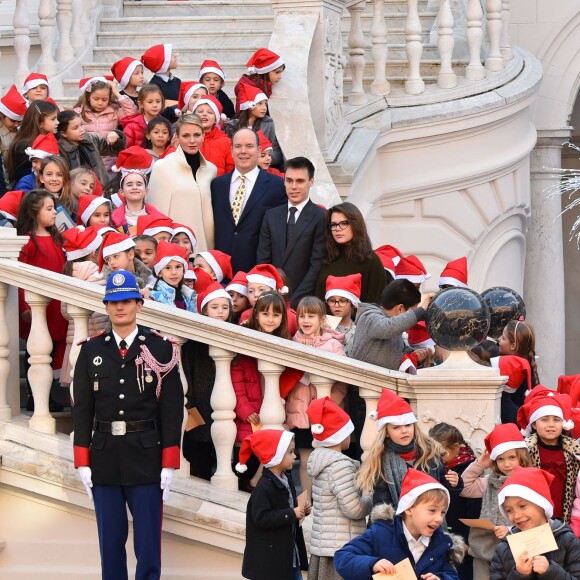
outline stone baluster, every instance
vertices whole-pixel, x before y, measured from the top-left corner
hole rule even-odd
[[[50,355],[53,345],[47,324],[46,309],[51,298],[26,290],[25,299],[31,308],[31,327],[26,349],[30,355],[29,359],[30,367],[28,371],[28,377],[34,400],[34,413],[29,422],[30,429],[44,433],[56,433],[56,423],[49,411],[49,401],[51,388],[53,380],[53,371],[51,365],[52,359]]]
[[[71,43],[71,33],[73,17],[72,8],[72,0],[57,0],[57,13],[56,18],[58,26],[59,36],[59,40],[56,54],[57,62],[62,63],[70,62],[74,57],[74,49]]]
[[[71,46],[77,51],[85,46],[85,38],[83,28],[84,21],[86,17],[86,3],[82,0],[72,0],[72,18],[70,40]]]
[[[38,33],[42,52],[38,64],[39,72],[43,73],[49,76],[56,74],[57,68],[54,56],[54,52],[57,32],[55,23],[56,11],[56,6],[53,0],[40,0],[38,9],[39,27]]]
[[[500,41],[500,50],[503,60],[506,61],[511,60],[513,57],[510,38],[510,31],[509,29],[511,17],[510,4],[510,0],[502,0],[502,18],[501,16],[502,25]]]
[[[8,378],[10,369],[9,354],[9,339],[10,339],[8,327],[6,320],[6,299],[8,295],[8,286],[4,283],[0,283],[0,420],[9,421],[12,415],[10,406],[8,403],[7,391],[8,387]]]
[[[405,93],[415,95],[423,93],[425,88],[425,84],[421,77],[420,70],[420,65],[423,48],[421,35],[422,29],[418,11],[418,0],[407,0],[408,11],[405,29],[406,41],[406,50],[409,67],[409,75],[405,83]]]
[[[494,72],[500,71],[504,69],[504,64],[500,48],[500,44],[502,32],[502,0],[487,0],[486,6],[487,18],[487,29],[489,44],[489,52],[485,62],[485,66],[487,70]]]
[[[30,33],[29,20],[26,0],[17,0],[13,17],[14,37],[14,48],[17,60],[17,67],[14,76],[15,83],[21,88],[25,79],[29,75],[28,61],[30,49]]]
[[[440,0],[439,12],[437,20],[438,26],[438,46],[441,63],[437,83],[440,88],[447,89],[457,87],[457,77],[452,68],[452,60],[454,44],[454,20],[450,5],[450,0]]]
[[[237,431],[234,421],[235,415],[236,398],[231,379],[231,362],[236,353],[213,346],[209,346],[209,353],[215,363],[216,370],[215,381],[210,401],[213,410],[212,417],[211,434],[216,452],[217,468],[211,479],[211,484],[225,489],[238,490],[238,480],[231,466],[231,458]]]
[[[260,418],[264,429],[284,429],[283,425],[285,421],[285,411],[283,399],[280,396],[280,375],[285,370],[283,366],[263,360],[258,360],[258,369],[264,378],[264,395],[262,405],[260,411]]]
[[[482,25],[483,11],[481,4],[481,0],[468,0],[466,15],[467,21],[467,40],[469,48],[470,57],[470,61],[466,69],[466,79],[472,81],[476,81],[484,79],[486,75],[485,67],[481,64],[481,50],[483,35]]]
[[[360,397],[364,399],[366,408],[365,421],[361,435],[360,444],[363,451],[362,458],[363,462],[365,460],[375,441],[378,433],[377,422],[370,415],[376,412],[378,403],[380,396],[380,392],[366,388],[360,387],[359,392]]]
[[[310,382],[316,389],[317,394],[317,398],[322,398],[326,396],[330,397],[332,388],[334,381],[331,379],[316,375],[310,375]]]
[[[348,39],[348,43],[350,60],[349,60],[351,75],[351,91],[349,97],[349,103],[352,105],[364,105],[366,102],[366,96],[364,92],[363,80],[365,64],[364,49],[364,36],[362,28],[361,16],[366,6],[366,0],[348,6],[348,10],[351,18],[351,24]]]
[[[74,336],[69,355],[69,360],[71,369],[70,372],[71,379],[74,377],[74,371],[80,350],[81,347],[79,343],[85,339],[88,335],[88,329],[89,319],[91,315],[91,311],[71,304],[67,304],[67,313],[72,318],[74,331]],[[73,401],[73,385],[71,380],[70,391],[71,399]]]
[[[371,93],[375,95],[384,96],[388,95],[390,91],[390,84],[386,79],[386,64],[388,55],[387,36],[388,32],[384,16],[384,0],[373,0],[373,17],[371,27],[371,36],[372,52],[374,63],[374,79],[371,85]]]

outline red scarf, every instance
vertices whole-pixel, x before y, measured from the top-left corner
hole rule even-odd
[[[445,464],[446,472],[453,469],[455,467],[476,459],[475,455],[468,449],[464,447],[460,447],[460,450],[457,456],[448,463]]]

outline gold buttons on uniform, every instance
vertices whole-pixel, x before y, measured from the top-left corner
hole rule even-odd
[[[125,382],[125,380],[124,379],[120,379],[120,384],[124,384]]]
[[[124,411],[122,410],[120,410],[119,413],[119,415],[122,415],[120,416],[124,415]]]
[[[124,399],[125,397],[125,395],[124,394],[120,394],[119,397],[120,399]]]

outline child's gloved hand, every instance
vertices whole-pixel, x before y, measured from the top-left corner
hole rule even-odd
[[[536,556],[532,559],[532,566],[533,572],[539,575],[544,575],[547,571],[549,566],[549,562],[545,556],[540,555]]]
[[[454,488],[458,486],[459,480],[459,476],[456,472],[452,471],[449,471],[445,476],[445,478],[450,485],[450,486]]]
[[[508,534],[509,530],[510,529],[506,526],[495,526],[494,528],[494,532],[496,536],[499,540],[502,540]]]
[[[378,573],[382,572],[388,574],[396,574],[395,566],[389,561],[385,559],[381,559],[373,565],[373,573]]]

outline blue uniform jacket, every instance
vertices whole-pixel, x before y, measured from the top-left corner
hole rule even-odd
[[[382,519],[376,522],[363,534],[352,540],[334,554],[334,564],[337,572],[346,580],[372,580],[373,567],[376,562],[384,558],[395,564],[409,557],[418,579],[424,574],[431,573],[437,576],[442,580],[461,580],[450,560],[459,546],[455,543],[455,539],[444,532],[442,528],[438,528],[433,535],[429,544],[419,561],[415,564],[403,532],[401,516],[396,516],[392,519],[393,509],[389,506],[385,516],[390,519]]]

